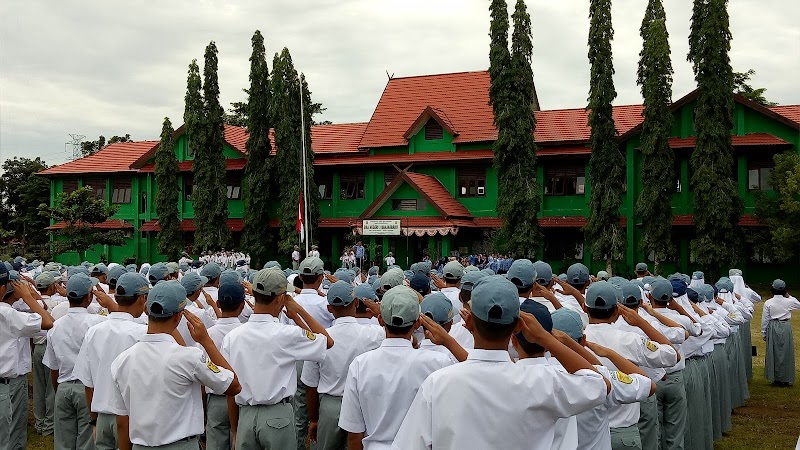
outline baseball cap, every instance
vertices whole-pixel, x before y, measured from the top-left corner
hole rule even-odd
[[[584,326],[580,316],[577,312],[568,308],[562,308],[553,312],[551,316],[552,324],[552,328],[563,332],[576,341],[580,341],[584,333]]]
[[[320,258],[316,257],[307,257],[300,263],[299,267],[299,271],[301,275],[320,275],[324,273],[324,263]]]
[[[239,283],[243,280],[240,272],[234,270],[228,269],[223,272],[220,276],[220,285],[224,282],[231,283]]]
[[[629,280],[619,276],[614,276],[610,278],[609,277],[608,282],[616,286],[620,286]]]
[[[95,265],[90,269],[90,273],[92,276],[104,274],[108,275],[109,271],[108,267],[104,264],[103,263],[99,263]]]
[[[261,294],[271,296],[282,294],[286,292],[288,282],[286,277],[282,271],[270,269],[263,269],[257,273],[253,281],[253,291]]]
[[[527,259],[518,259],[512,263],[506,275],[507,279],[513,283],[517,288],[528,288],[533,285],[537,276],[537,271],[534,266],[534,263]]]
[[[180,269],[180,265],[176,262],[168,262],[165,264],[168,269],[170,274],[174,274],[179,272],[181,268]]]
[[[609,275],[608,272],[604,271],[600,270],[602,271],[598,271],[596,278],[599,280],[603,281],[607,281],[609,279]]]
[[[536,283],[543,285],[547,285],[551,283],[553,274],[551,266],[547,263],[543,261],[537,261],[533,263],[534,268],[536,271]]]
[[[445,280],[458,281],[463,277],[464,273],[464,266],[460,262],[456,261],[450,261],[444,266],[443,273],[443,277]]]
[[[495,271],[490,268],[485,268],[480,271],[486,275],[490,276],[498,274]]]
[[[409,284],[412,289],[418,292],[422,295],[427,295],[430,291],[430,278],[423,272],[417,272],[411,279]]]
[[[650,283],[650,294],[652,298],[659,301],[666,302],[670,300],[673,296],[674,291],[672,283],[663,278],[659,278]]]
[[[218,303],[226,307],[235,307],[244,302],[245,296],[245,292],[243,287],[240,282],[235,282],[228,280],[221,283],[218,290]]]
[[[7,268],[4,264],[0,264],[0,285],[4,285],[8,283],[9,279],[9,272]]]
[[[464,272],[465,274],[473,271],[477,271],[481,270],[477,267],[473,265],[469,265],[464,268]]]
[[[354,297],[361,299],[377,300],[377,296],[375,291],[370,284],[361,284],[356,286],[354,290]]]
[[[116,266],[108,271],[108,285],[113,288],[117,283],[120,276],[124,274],[129,273],[125,267],[121,266]]]
[[[184,262],[179,264],[179,267],[182,272],[188,272],[190,269],[190,267],[188,263]]]
[[[672,296],[676,298],[684,295],[687,291],[688,285],[684,282],[682,278],[677,279],[671,279],[670,281],[672,288],[672,292],[673,290]],[[650,283],[652,291],[652,283],[657,280],[655,279]]]
[[[452,302],[441,292],[437,292],[426,295],[420,305],[421,313],[429,317],[434,321],[442,325],[446,324],[452,320],[454,316],[454,311]]]
[[[89,276],[89,272],[87,268],[83,266],[72,266],[67,269],[68,278],[76,274],[81,273],[85,274],[85,275]],[[11,270],[13,269],[8,269]]]
[[[692,273],[691,279],[696,280],[704,279],[704,273],[700,271],[696,271]]]
[[[199,290],[208,282],[208,278],[204,276],[199,275],[194,272],[190,272],[183,276],[180,282],[186,291],[187,295],[191,295]]]
[[[516,286],[504,276],[495,275],[484,277],[474,284],[471,299],[471,310],[475,317],[486,322],[502,324],[510,324],[519,318],[520,306],[518,292]]]
[[[335,270],[333,276],[338,279],[336,280],[344,281],[347,283],[352,283],[354,279],[354,277],[352,273],[346,269],[342,268]]]
[[[36,288],[41,289],[46,289],[56,282],[56,280],[53,274],[49,272],[43,272],[35,278],[35,282]]]
[[[779,279],[775,279],[772,284],[772,288],[776,290],[786,290],[786,284],[783,280]]]
[[[472,291],[475,284],[481,279],[489,275],[482,271],[473,271],[465,273],[465,274],[461,281],[461,291]]]
[[[407,327],[412,325],[418,320],[420,313],[420,306],[417,293],[408,287],[402,286],[395,286],[385,292],[381,302],[381,316],[386,324],[395,327]]]
[[[99,281],[97,278],[91,277],[83,273],[77,273],[69,278],[66,287],[67,297],[70,299],[79,299],[84,297],[90,293],[93,286],[97,285]]]
[[[531,299],[526,299],[520,306],[520,311],[528,313],[533,315],[546,332],[551,332],[553,327],[553,322],[549,310],[543,304]],[[521,332],[517,334],[517,338],[524,338]]]
[[[730,279],[726,277],[722,277],[718,281],[715,286],[719,291],[724,293],[733,291],[733,283]]]
[[[567,270],[566,274],[567,282],[573,284],[585,284],[589,279],[589,271],[588,267],[581,263],[575,263],[570,266]]]
[[[647,264],[643,262],[639,262],[641,263],[637,263],[635,267],[635,271],[639,273],[647,272],[649,270]]]
[[[354,301],[355,295],[353,286],[345,280],[339,280],[331,285],[327,293],[327,300],[330,305],[335,306],[345,306],[349,305]]]
[[[9,277],[8,281],[10,282],[15,281],[19,281],[20,277],[19,276],[19,272],[15,270],[11,270],[8,274]],[[11,284],[7,284],[7,289],[6,293],[8,294],[14,292],[14,288]]]
[[[153,317],[164,318],[171,317],[183,311],[187,303],[186,291],[179,281],[174,280],[158,282],[149,292],[147,297],[146,308],[148,315]]]
[[[405,278],[404,272],[396,269],[392,269],[383,274],[380,279],[380,285],[383,290],[387,291],[397,286],[402,285]]]
[[[622,296],[620,302],[621,303],[626,306],[633,307],[638,306],[642,298],[642,294],[640,288],[635,282],[628,281],[620,285]]]
[[[116,284],[116,296],[131,296],[145,294],[150,290],[150,285],[147,279],[142,275],[138,273],[131,273],[126,271],[125,273],[121,275],[115,280]]]
[[[696,303],[700,301],[700,296],[698,292],[698,291],[693,288],[687,288],[685,294],[686,292],[687,297],[691,302]]]
[[[148,274],[148,279],[151,284],[155,285],[159,281],[166,279],[169,274],[169,270],[167,266],[163,263],[156,263],[150,267]]]
[[[201,270],[200,275],[201,275],[209,279],[213,279],[218,277],[221,275],[222,271],[220,267],[216,262],[210,262],[204,266]]]
[[[378,266],[371,266],[368,271],[368,275],[371,276],[377,276],[378,274]]]
[[[621,296],[621,292],[619,288],[607,281],[600,281],[591,284],[586,291],[585,300],[586,307],[597,309],[613,309]]]
[[[128,272],[135,272],[137,271],[137,267],[136,264],[129,264],[126,266],[125,267]]]

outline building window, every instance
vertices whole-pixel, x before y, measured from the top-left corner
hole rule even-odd
[[[583,195],[585,192],[585,185],[586,181],[585,174],[585,167],[582,163],[581,164],[567,165],[550,166],[545,168],[545,184],[544,182],[545,195],[551,195],[555,196],[566,195]]]
[[[227,191],[226,190],[228,200],[237,200],[241,199],[241,187],[242,173],[240,172],[227,173],[226,179]]]
[[[117,204],[127,204],[131,203],[132,185],[132,179],[127,177],[119,177],[112,180],[113,189],[112,194],[112,203]]]
[[[86,179],[84,185],[90,187],[92,191],[94,196],[99,199],[105,199],[106,193],[106,180],[102,178],[92,178],[90,179]]]
[[[147,200],[148,202],[147,192],[141,192],[139,202],[140,200],[139,206],[139,210],[140,214],[145,214],[147,211]]]
[[[340,183],[341,187],[341,200],[361,199],[365,199],[365,175],[361,174],[359,175],[342,175]]]
[[[195,155],[195,153],[187,133],[187,137],[186,158],[188,159],[194,159]]]
[[[460,168],[458,171],[458,189],[459,197],[484,197],[486,194],[486,171],[482,168],[477,169],[471,168]]]
[[[761,190],[763,191],[772,190],[770,179],[771,173],[774,167],[774,162],[771,160],[752,160],[748,162],[748,190]]]
[[[62,192],[66,193],[70,193],[78,189],[79,185],[78,180],[76,179],[64,179],[63,181],[63,185]]]
[[[443,138],[443,128],[434,118],[430,118],[425,125],[425,140],[438,140]]]
[[[315,174],[317,179],[316,183],[318,187],[320,199],[325,200],[332,200],[333,184],[333,176],[332,172],[327,174]]]
[[[184,191],[184,201],[192,201],[192,195],[195,187],[193,179],[193,175],[185,175],[183,179],[184,183],[183,189]]]
[[[424,211],[427,207],[427,202],[423,199],[392,199],[392,211]]]

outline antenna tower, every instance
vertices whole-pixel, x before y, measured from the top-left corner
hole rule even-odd
[[[73,134],[70,133],[71,141],[66,143],[65,142],[65,146],[72,146],[72,160],[78,159],[82,157],[81,144],[86,137],[85,135]]]

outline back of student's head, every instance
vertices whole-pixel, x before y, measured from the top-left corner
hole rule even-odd
[[[787,287],[784,281],[780,279],[777,279],[773,281],[771,288],[773,296],[785,296],[787,293]]]
[[[591,284],[586,292],[585,299],[585,303],[587,308],[587,312],[590,317],[600,320],[606,320],[611,318],[616,311],[617,304],[621,296],[621,290],[616,286],[606,281],[600,281]]]
[[[186,289],[177,281],[172,280],[168,281],[160,281],[149,291],[146,304],[146,310],[150,322],[158,323],[170,321],[183,311],[187,303]]]
[[[253,280],[253,295],[254,299],[257,304],[269,305],[278,297],[286,293],[288,282],[285,274],[281,271],[274,268],[263,269],[256,274]]]
[[[244,304],[245,294],[243,286],[238,282],[231,280],[229,280],[222,283],[219,288],[218,295],[218,306],[222,312],[236,312]]]
[[[408,287],[400,285],[387,290],[384,294],[380,305],[381,317],[389,334],[400,336],[404,336],[410,332],[419,319],[420,313],[420,307],[417,293]]]
[[[142,295],[147,294],[150,289],[149,281],[141,274],[133,272],[126,272],[118,277],[116,281],[116,287],[114,299],[121,306],[130,306]]]
[[[528,299],[523,302],[520,306],[520,310],[533,315],[539,323],[547,332],[552,332],[553,324],[549,310],[543,305],[534,300]],[[542,354],[545,350],[543,347],[535,343],[529,342],[524,336],[522,332],[520,332],[515,335],[520,346],[527,355],[535,355]]]
[[[483,277],[475,283],[470,300],[474,331],[484,339],[491,342],[508,341],[518,322],[520,309],[517,287],[504,276],[495,275]]]

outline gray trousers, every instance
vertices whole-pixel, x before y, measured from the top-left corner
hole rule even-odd
[[[725,404],[729,409],[730,399],[730,387],[727,379],[728,375],[725,371],[727,367],[727,360],[724,352],[724,348],[723,344],[715,344],[714,349],[709,358],[710,364],[711,377],[713,381],[712,404],[712,421],[713,439],[718,441],[722,436],[725,421],[724,416]],[[728,413],[728,421],[730,422],[730,413]]]
[[[320,394],[319,417],[317,435],[317,450],[341,450],[346,449],[347,443],[347,432],[338,427],[338,423],[341,411],[342,397]]]
[[[236,443],[236,450],[284,450],[294,448],[297,444],[297,435],[294,425],[294,411],[291,403],[280,403],[275,405],[240,406]]]
[[[217,395],[209,394],[207,397],[207,405],[206,410],[207,414],[206,431],[206,446],[208,450],[227,450],[231,449],[231,429],[229,416],[227,406],[227,397],[224,395]]]
[[[86,401],[85,388],[78,380],[59,384],[55,399],[54,450],[93,450],[94,446],[92,435],[92,428],[89,423],[90,417]]]
[[[42,344],[35,344],[33,354],[33,403],[35,422],[34,427],[37,433],[47,436],[53,434],[54,413],[55,391],[52,385],[50,374],[50,369],[43,364],[42,361],[46,348],[46,342]]]
[[[640,407],[640,417],[638,426],[642,447],[646,449],[657,449],[659,444],[659,434],[660,430],[659,423],[658,406],[656,396],[654,395],[639,403]]]
[[[306,450],[306,442],[308,434],[309,424],[309,420],[306,399],[306,386],[300,381],[303,367],[303,361],[296,362],[297,382],[297,389],[293,399],[294,415],[295,427],[297,435],[297,439],[296,446],[297,450]]]
[[[659,448],[663,450],[684,450],[684,434],[686,426],[687,406],[683,369],[666,375],[665,379],[658,382],[656,391],[658,414],[660,426],[660,446],[645,448]]]
[[[20,376],[10,380],[6,383],[0,383],[0,450],[25,450],[27,446],[28,393],[27,376]]]
[[[162,450],[197,450],[200,448],[198,439],[195,437],[192,438],[161,446],[149,447],[136,444],[132,446],[133,450],[157,449]]]
[[[95,450],[115,450],[118,448],[117,441],[117,433],[116,416],[108,414],[98,413],[97,423],[95,429]]]
[[[612,450],[641,450],[643,449],[638,428],[636,424],[631,426],[620,428],[610,428]]]

